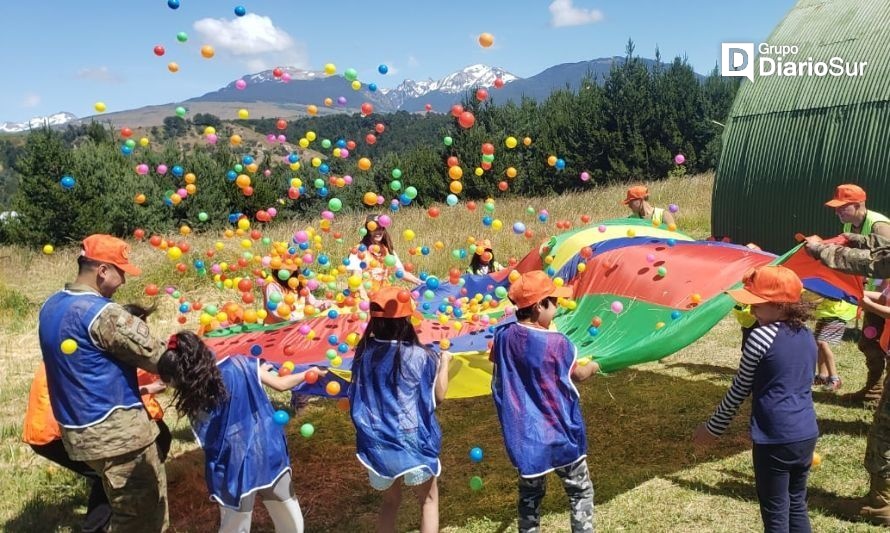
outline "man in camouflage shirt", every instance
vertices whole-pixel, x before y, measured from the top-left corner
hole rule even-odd
[[[877,525],[890,526],[890,391],[884,386],[867,439],[864,465],[871,476],[869,493],[861,500],[857,500],[849,510]],[[822,243],[818,239],[808,238],[806,246],[807,252],[827,266],[838,271],[875,278],[890,278],[890,239],[877,234],[866,235],[844,233],[847,242],[843,245]],[[863,307],[875,312],[886,310],[889,303],[885,298],[877,298],[877,294],[867,292],[862,303]],[[882,345],[882,352],[886,347],[886,340]]]
[[[167,528],[168,522],[165,469],[159,458],[155,440],[158,434],[157,424],[152,423],[140,399],[136,375],[136,366],[155,373],[157,362],[164,350],[164,343],[152,337],[146,324],[109,299],[125,281],[125,274],[139,275],[140,270],[128,260],[129,246],[122,240],[106,235],[92,235],[84,239],[77,279],[49,298],[39,313],[39,338],[46,367],[51,406],[60,425],[63,443],[71,458],[85,462],[100,475],[112,509],[110,531],[143,532],[160,532]]]

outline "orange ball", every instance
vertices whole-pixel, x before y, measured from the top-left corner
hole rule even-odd
[[[339,394],[341,389],[340,383],[336,381],[332,381],[326,384],[325,391],[331,396],[335,396]]]
[[[478,40],[481,47],[487,48],[492,46],[494,42],[494,36],[490,33],[486,32],[479,35]]]

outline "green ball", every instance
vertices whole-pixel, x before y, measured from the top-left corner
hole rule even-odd
[[[496,157],[492,154],[483,154],[482,157],[482,161],[489,163],[492,163]]]
[[[125,145],[130,148],[132,149],[133,148],[136,146],[136,142],[132,139],[128,139],[125,141]]]
[[[188,41],[188,36],[186,32],[179,32],[176,37],[179,43],[184,43]]]
[[[178,290],[176,290],[171,293],[171,297],[173,298],[177,298],[177,299],[181,297],[181,292]]]
[[[392,191],[399,191],[401,188],[401,182],[397,180],[394,180],[390,182],[390,187]]]
[[[283,269],[279,269],[277,277],[282,281],[286,281],[291,277],[291,273],[289,270]]]
[[[209,216],[205,211],[204,213],[203,211],[199,213],[198,216],[199,221],[204,222],[208,221],[209,220]]]
[[[318,178],[316,179],[315,179],[313,184],[316,189],[320,189],[324,187],[325,187],[325,181],[319,178]]]
[[[396,264],[396,258],[393,254],[389,254],[384,258],[384,262],[387,267],[394,267]]]
[[[338,198],[331,198],[328,203],[328,208],[333,212],[337,212],[341,210],[342,208],[342,201]]]
[[[443,138],[443,141],[446,146],[450,146],[453,144],[453,140],[452,137],[448,136],[447,136]]]
[[[529,206],[528,208],[527,206],[526,213],[529,215],[533,215],[535,214],[535,210],[533,207]]]
[[[326,149],[328,149],[330,148],[332,144],[330,140],[328,139],[323,139],[321,143],[322,147]]]
[[[175,110],[176,115],[181,118],[185,116],[187,111],[184,107],[180,106],[178,106]]]
[[[243,165],[239,163],[240,164],[236,164],[233,168],[237,173],[241,173],[244,169]]]
[[[314,435],[315,429],[313,425],[309,423],[306,423],[301,426],[300,431],[301,435],[305,438],[309,438]]]
[[[418,192],[416,188],[412,186],[410,186],[405,189],[404,193],[408,198],[412,200],[416,198],[418,194]]]
[[[357,79],[358,75],[357,71],[353,68],[349,68],[344,71],[344,77],[349,81],[354,81]]]
[[[495,290],[495,294],[499,299],[503,299],[507,297],[508,292],[506,288],[502,286],[498,286]]]
[[[394,168],[391,173],[392,178],[394,179],[398,179],[402,176],[402,172],[399,168]]]
[[[270,237],[263,237],[261,241],[263,245],[269,246],[271,243],[272,242]]]
[[[481,477],[477,476],[471,477],[469,484],[472,491],[478,491],[482,489],[483,485],[483,481]]]
[[[658,276],[662,277],[666,276],[667,272],[667,270],[666,268],[662,266],[657,269]]]
[[[214,316],[219,313],[218,312],[218,307],[215,305],[212,304],[208,305],[204,308],[205,312],[209,315]]]

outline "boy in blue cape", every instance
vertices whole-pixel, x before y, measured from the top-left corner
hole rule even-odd
[[[561,479],[571,504],[571,527],[573,532],[594,531],[594,491],[586,461],[587,446],[585,425],[581,414],[579,394],[572,381],[584,381],[599,370],[598,363],[591,361],[577,363],[577,349],[564,334],[548,329],[556,312],[558,298],[573,296],[569,287],[557,287],[544,271],[532,271],[524,274],[510,285],[508,296],[517,307],[516,320],[496,328],[491,354],[494,366],[492,392],[508,455],[519,473],[518,527],[520,532],[539,532],[540,506],[546,490],[546,474],[554,470]]]

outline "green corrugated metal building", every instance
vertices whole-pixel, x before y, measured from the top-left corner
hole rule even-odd
[[[832,197],[836,185],[847,182],[860,184],[868,193],[867,207],[890,215],[890,37],[890,0],[800,0],[768,38],[768,45],[797,45],[800,52],[784,59],[794,61],[826,61],[835,56],[850,62],[867,62],[863,77],[813,77],[759,76],[755,70],[755,83],[744,80],[735,101],[724,133],[723,146],[712,198],[712,234],[740,243],[753,242],[772,252],[783,252],[794,246],[794,233],[836,235],[842,228],[832,210],[822,205]]]

